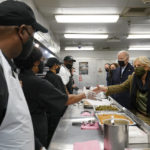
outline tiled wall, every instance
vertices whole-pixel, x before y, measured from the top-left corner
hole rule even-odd
[[[59,56],[63,61],[64,56],[68,55],[72,55],[76,60],[75,64],[74,62],[74,67],[76,68],[76,72],[74,76],[75,81],[76,83],[80,88],[87,85],[95,86],[98,84],[106,85],[106,73],[104,69],[104,64],[108,62],[110,63],[115,62],[116,62],[117,58],[117,51],[88,51],[84,52],[68,51],[61,51],[59,55]],[[88,67],[89,71],[88,75],[82,75],[82,81],[79,81],[79,62],[88,62]],[[131,51],[133,52],[129,52],[130,56],[130,61],[132,62],[133,59],[139,56],[145,56],[143,55],[150,57],[150,52],[146,51],[141,51],[143,52],[137,51]],[[102,70],[102,73],[98,72],[99,68],[103,69]]]

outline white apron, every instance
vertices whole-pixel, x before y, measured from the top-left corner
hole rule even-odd
[[[29,111],[23,92],[18,79],[17,75],[15,73],[16,78],[13,77],[12,74],[11,68],[7,61],[0,50],[0,63],[2,66],[7,84],[8,88],[8,92],[9,94],[7,107],[5,116],[0,127],[0,150],[34,150],[34,136],[33,127]]]

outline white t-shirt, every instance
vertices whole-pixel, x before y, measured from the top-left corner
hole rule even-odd
[[[69,81],[71,74],[69,70],[68,71],[68,67],[67,69],[64,65],[61,65],[60,70],[58,75],[60,76],[65,86],[66,85],[67,85]]]

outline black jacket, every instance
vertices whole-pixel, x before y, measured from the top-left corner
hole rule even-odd
[[[56,74],[55,75],[52,71],[48,71],[45,77],[45,79],[49,81],[49,82],[55,86],[55,88],[59,89],[60,91],[66,94],[66,91],[65,86],[62,81],[61,77]]]
[[[129,75],[130,75],[134,72],[134,68],[133,67],[129,62],[125,69],[123,73],[122,74],[121,76],[121,67],[115,68],[117,69],[113,71],[112,74],[112,83],[111,81],[112,85],[115,85],[123,83],[126,79],[127,80]],[[115,94],[111,96],[119,103],[123,106],[129,109],[131,109],[132,108],[130,98],[129,91],[125,92],[119,94]]]
[[[55,88],[52,84],[47,81],[36,76],[35,75],[31,70],[26,70],[28,71],[24,71],[20,76],[21,81],[22,79],[23,86],[23,90],[28,104],[32,119],[35,135],[39,140],[45,147],[47,146],[47,142],[48,126],[46,112],[46,110],[48,110],[52,108],[57,112],[58,111],[63,110],[64,107],[68,98],[68,96]],[[61,101],[58,100],[61,99]]]

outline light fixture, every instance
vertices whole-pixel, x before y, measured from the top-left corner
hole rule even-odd
[[[35,39],[41,42],[45,40],[43,38],[39,33],[35,33],[34,36]]]
[[[65,47],[66,52],[68,50],[80,50],[78,51],[83,50],[94,50],[94,47],[90,46],[82,46],[84,47],[80,46],[82,47]]]
[[[46,55],[49,54],[49,53],[46,49],[44,52]]]
[[[35,43],[34,46],[38,48],[39,48],[40,45],[37,43]]]
[[[129,47],[128,51],[129,50],[150,50],[150,45],[148,46],[133,46]]]
[[[118,21],[119,17],[119,15],[55,15],[55,18],[58,23],[113,23]]]
[[[108,34],[64,34],[64,37],[67,38],[80,39],[107,39],[108,38]]]
[[[150,34],[129,34],[127,38],[128,39],[150,39]]]

